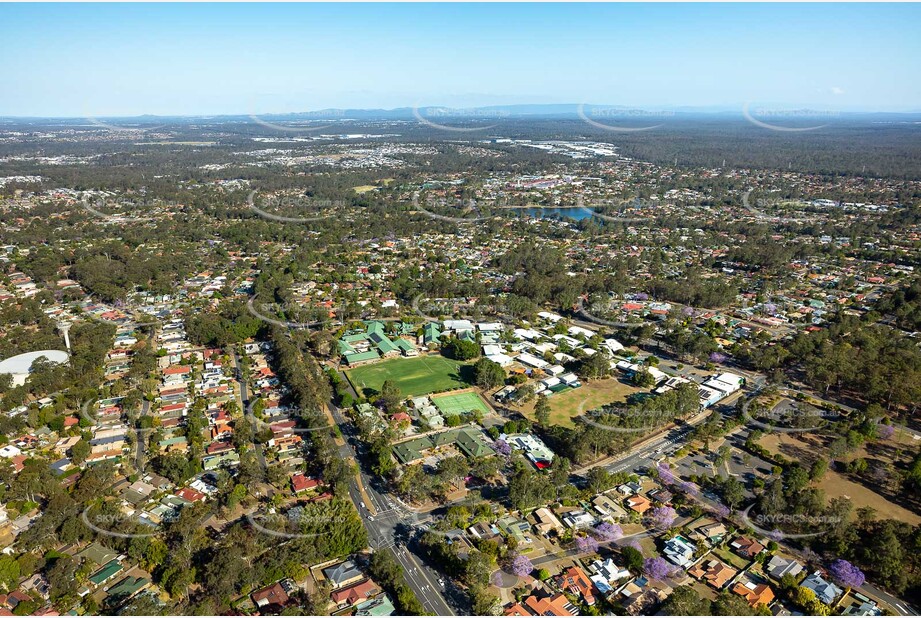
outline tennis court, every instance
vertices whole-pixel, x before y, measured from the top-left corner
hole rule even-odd
[[[433,403],[440,412],[446,416],[452,416],[473,411],[480,411],[486,414],[490,412],[490,410],[483,400],[476,393],[470,392],[465,392],[431,397]]]

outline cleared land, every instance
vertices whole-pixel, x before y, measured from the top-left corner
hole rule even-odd
[[[597,409],[607,404],[624,402],[631,395],[644,390],[625,384],[616,378],[607,379],[588,382],[581,387],[554,394],[548,400],[550,407],[550,418],[552,424],[570,427],[574,426],[574,418],[591,410]],[[534,400],[521,408],[522,413],[530,419],[534,420]]]
[[[463,393],[449,394],[432,397],[432,401],[436,408],[445,416],[452,416],[474,411],[479,411],[485,414],[492,412],[482,399],[476,393],[470,392]]]
[[[354,368],[345,372],[354,389],[360,394],[370,391],[379,392],[385,380],[392,380],[400,390],[404,397],[412,397],[470,386],[465,380],[473,368],[468,365],[442,356],[427,355],[408,359],[396,358]]]
[[[888,500],[884,497],[861,484],[852,481],[834,471],[828,471],[817,486],[825,492],[827,499],[845,496],[850,499],[855,509],[865,506],[871,507],[876,510],[880,518],[890,518],[916,525],[921,524],[921,516]]]
[[[833,470],[828,470],[818,485],[829,500],[836,497],[844,497],[849,498],[855,509],[866,506],[875,509],[880,516],[900,520],[916,526],[921,522],[921,515],[892,502],[885,497],[862,484],[853,481]],[[817,435],[808,433],[794,434],[777,433],[764,435],[758,443],[773,453],[780,453],[790,459],[811,462],[824,452],[823,440]],[[868,457],[866,449],[859,448],[847,458]],[[895,440],[910,439],[903,436],[894,436]]]

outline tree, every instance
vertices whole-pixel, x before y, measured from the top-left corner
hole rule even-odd
[[[470,360],[480,355],[480,345],[473,341],[455,338],[451,338],[444,344],[443,349],[448,356],[461,361]]]
[[[474,370],[475,383],[482,388],[487,389],[496,388],[504,383],[506,376],[505,370],[497,363],[486,358],[482,358],[475,363]]]
[[[390,410],[396,407],[402,401],[402,394],[400,389],[393,380],[385,380],[381,387],[380,398],[386,408]]]
[[[642,388],[648,388],[655,385],[655,379],[649,371],[642,369],[640,369],[633,374],[632,381],[633,385]]]
[[[663,581],[667,579],[672,572],[672,568],[664,558],[658,557],[654,557],[650,558],[646,558],[643,563],[643,573],[652,580]]]
[[[546,428],[550,426],[550,408],[549,399],[543,394],[538,397],[535,406],[535,417],[538,425],[542,428]]]
[[[575,547],[578,552],[583,553],[589,552],[593,553],[598,551],[599,544],[597,539],[592,536],[580,536],[575,538]]]
[[[811,480],[816,481],[820,480],[824,475],[828,468],[828,460],[823,458],[819,458],[812,463],[809,474]]]
[[[659,530],[665,530],[670,529],[677,517],[677,513],[673,508],[664,506],[654,508],[650,511],[649,516],[651,522],[654,527]]]
[[[642,571],[644,564],[644,559],[642,553],[636,548],[630,546],[626,546],[621,549],[621,554],[626,568],[634,573],[638,573]]]
[[[80,464],[86,461],[91,452],[91,444],[82,438],[71,447],[71,457],[74,464]]]
[[[854,565],[847,561],[842,559],[836,559],[829,567],[829,573],[832,578],[846,588],[858,588],[863,585],[865,578],[864,573]]]
[[[11,556],[4,554],[0,556],[0,583],[6,591],[10,591],[16,584],[20,576],[20,564]]]
[[[725,616],[745,616],[756,615],[755,611],[742,597],[727,590],[724,590],[719,593],[711,605],[712,615]]]
[[[594,529],[593,533],[601,540],[605,542],[615,541],[623,537],[623,531],[619,525],[610,523],[605,521],[598,524]]]
[[[530,574],[534,569],[533,565],[529,559],[525,556],[520,554],[515,554],[515,555],[510,562],[509,569],[511,573],[520,577],[524,577]]]
[[[586,379],[599,379],[610,375],[610,359],[601,351],[583,359],[580,364],[577,371],[580,376]]]
[[[698,592],[691,586],[684,585],[676,587],[670,596],[666,599],[661,608],[661,612],[666,615],[677,616],[681,615],[692,616],[707,616],[711,615],[711,604],[709,600],[702,598]]]

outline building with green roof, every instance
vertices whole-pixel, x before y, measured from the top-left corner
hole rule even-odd
[[[470,428],[466,428],[459,431],[456,437],[456,442],[457,448],[469,458],[476,458],[488,456],[494,453],[493,449],[490,447],[483,436],[482,432],[477,431]]]
[[[369,334],[369,339],[377,348],[382,356],[392,355],[400,352],[400,349],[382,332],[373,332]]]
[[[104,546],[99,543],[94,541],[76,555],[81,558],[86,558],[93,561],[100,566],[104,565],[118,556],[118,552]]]
[[[227,466],[235,466],[240,464],[240,455],[235,451],[225,453],[203,458],[203,468],[208,471]]]
[[[345,355],[345,362],[350,365],[354,365],[358,363],[379,359],[381,357],[376,350],[370,350],[366,352]]]
[[[150,580],[143,577],[133,577],[129,576],[124,579],[108,590],[108,597],[122,598],[126,600],[141,590],[150,585]]]
[[[453,445],[464,455],[469,458],[482,457],[493,453],[482,432],[471,427],[463,427],[432,434],[393,445],[392,452],[399,462],[404,465],[410,464],[421,460],[424,456],[425,451],[433,451],[439,448]]]
[[[426,345],[437,345],[440,343],[441,331],[436,323],[430,322],[423,327],[423,343]]]
[[[342,336],[337,343],[339,353],[349,365],[374,360],[383,357],[394,356],[400,354],[407,356],[414,356],[419,353],[411,342],[401,338],[393,340],[387,335],[385,323],[379,321],[370,321],[365,323],[365,331],[352,331]],[[411,324],[403,323],[397,328],[401,332],[407,327],[413,328]]]
[[[123,570],[123,567],[117,560],[113,559],[104,566],[89,577],[89,581],[96,586],[102,585],[105,582],[114,577]]]
[[[395,607],[389,597],[385,593],[377,598],[371,599],[357,605],[355,613],[356,616],[390,616],[396,613]]]

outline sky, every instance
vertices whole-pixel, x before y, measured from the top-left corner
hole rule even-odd
[[[524,103],[573,103],[621,105],[647,109],[676,107],[789,109],[806,107],[821,111],[921,111],[921,4],[381,4],[0,4],[0,115],[89,117],[143,115],[267,114],[334,108],[387,108],[438,105],[457,108]]]

